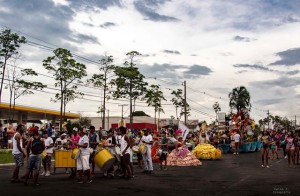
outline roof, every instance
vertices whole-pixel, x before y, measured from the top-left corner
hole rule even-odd
[[[56,116],[60,116],[60,111],[51,110],[47,109],[32,107],[29,106],[15,105],[15,110],[18,111],[30,112],[34,113],[47,114]],[[80,115],[78,114],[65,112],[65,117],[70,118],[80,118]],[[10,107],[9,104],[5,103],[1,103],[0,106],[0,108],[7,109],[11,108]]]

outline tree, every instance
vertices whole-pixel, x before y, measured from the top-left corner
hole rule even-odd
[[[79,92],[77,84],[82,83],[81,79],[86,75],[86,65],[76,62],[71,53],[68,49],[58,48],[53,51],[54,55],[49,57],[43,61],[43,65],[46,70],[53,74],[53,76],[56,81],[55,86],[60,88],[60,92],[55,95],[54,101],[60,101],[61,104],[60,109],[60,130],[62,130],[63,116],[63,111],[65,111],[65,107],[68,102],[73,100],[78,97],[83,96],[83,93]]]
[[[106,101],[110,98],[109,94],[107,94],[108,89],[108,85],[112,85],[110,81],[108,81],[108,74],[112,72],[115,68],[115,66],[113,63],[113,56],[105,56],[101,61],[102,66],[98,69],[104,73],[102,74],[93,74],[92,78],[90,79],[88,79],[88,83],[92,83],[95,87],[98,87],[103,88],[103,106],[101,112],[103,112],[102,125],[103,128],[105,128],[105,119]]]
[[[134,111],[136,112],[132,112],[132,116],[146,116],[150,117],[151,116],[147,114],[143,111]]]
[[[157,124],[156,119],[156,112],[164,112],[164,111],[162,107],[162,100],[166,100],[163,95],[163,93],[160,89],[160,86],[158,85],[151,85],[149,89],[147,89],[144,99],[145,99],[148,106],[154,107],[155,115],[155,124]]]
[[[178,120],[178,118],[180,119],[185,113],[185,102],[186,104],[186,112],[188,116],[190,112],[190,107],[188,103],[184,101],[186,100],[184,99],[183,95],[183,91],[181,89],[177,89],[177,91],[173,90],[171,93],[171,95],[175,96],[171,99],[171,103],[172,102],[176,109],[176,116]],[[181,109],[179,117],[178,116],[178,108],[180,108]]]
[[[243,86],[241,86],[233,89],[232,92],[228,93],[230,94],[228,95],[230,100],[229,103],[230,108],[232,108],[236,109],[238,113],[245,109],[249,111],[251,110],[250,95],[250,94],[247,89]]]
[[[13,58],[18,54],[18,50],[22,44],[26,42],[26,38],[22,36],[20,37],[17,33],[13,33],[10,29],[4,29],[0,34],[0,69],[2,69],[0,72],[0,73],[2,76],[1,80],[0,93],[0,102],[1,104],[1,99],[5,74],[6,67],[9,60],[9,59]]]
[[[113,97],[116,98],[128,98],[130,102],[130,126],[131,130],[133,128],[132,123],[133,125],[132,108],[132,101],[140,98],[145,94],[148,83],[144,81],[144,75],[140,73],[138,68],[134,62],[134,58],[139,55],[141,54],[136,51],[132,51],[126,54],[129,57],[129,61],[124,62],[125,67],[116,66],[115,70],[114,70],[116,77],[116,78],[112,80],[112,83],[116,86],[116,90],[114,91],[113,92]]]
[[[213,108],[216,114],[216,123],[217,121],[217,114],[220,110],[221,112],[221,110],[220,106],[218,102],[216,102],[213,104]]]
[[[20,97],[24,95],[30,94],[34,94],[32,90],[41,90],[45,87],[47,86],[43,84],[44,83],[33,81],[29,81],[23,80],[24,76],[38,76],[38,75],[34,70],[26,68],[21,70],[20,74],[16,72],[16,60],[19,58],[15,58],[14,64],[12,68],[13,69],[7,69],[8,84],[6,87],[9,89],[10,93],[9,114],[9,118],[13,123],[14,117],[14,113],[16,100]]]

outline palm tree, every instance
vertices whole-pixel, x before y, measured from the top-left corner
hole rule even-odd
[[[236,109],[238,113],[243,109],[250,111],[251,107],[250,98],[250,94],[247,89],[243,86],[241,86],[233,89],[232,92],[230,92],[228,96],[229,96],[230,100],[229,104],[230,108],[232,108]]]

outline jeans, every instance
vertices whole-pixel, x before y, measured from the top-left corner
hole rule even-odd
[[[151,154],[151,147],[145,147],[147,148],[147,152],[144,154],[143,155],[144,166],[144,170],[149,171],[153,171],[153,166]]]

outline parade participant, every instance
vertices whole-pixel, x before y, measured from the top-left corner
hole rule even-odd
[[[261,138],[262,145],[261,152],[262,163],[261,167],[265,167],[269,168],[268,162],[269,156],[269,147],[271,139],[266,130],[263,132],[263,136]],[[266,159],[266,166],[264,160],[264,159]]]
[[[57,150],[61,150],[66,149],[68,148],[68,144],[67,144],[68,142],[66,138],[67,134],[66,133],[62,133],[64,134],[61,134],[59,138],[56,139],[54,146]]]
[[[90,148],[92,148],[93,152],[91,153],[89,161],[92,165],[92,170],[91,175],[95,175],[95,171],[94,173],[95,168],[95,164],[94,159],[96,151],[96,149],[99,144],[99,135],[95,133],[95,128],[94,126],[90,126],[89,143]]]
[[[299,165],[299,158],[300,144],[300,137],[297,133],[297,135],[295,135],[295,157],[296,165]]]
[[[44,169],[44,172],[40,175],[50,176],[51,160],[51,158],[53,154],[53,139],[50,137],[48,137],[48,133],[47,131],[43,131],[43,135],[45,146],[46,155],[42,161]]]
[[[2,124],[0,122],[0,148],[3,148],[3,135],[4,129]]]
[[[130,162],[129,166],[130,164],[130,169],[131,173],[130,175],[133,179],[134,175],[133,162],[133,153],[132,148],[134,145],[134,138],[133,140],[134,134],[132,132],[128,131],[127,130],[127,135],[129,139],[129,142],[130,146],[128,150],[129,152],[130,158]]]
[[[77,164],[78,178],[77,182],[78,184],[82,184],[83,182],[83,178],[82,180],[83,174],[88,177],[86,183],[92,183],[92,181],[90,178],[90,172],[89,159],[90,155],[89,146],[89,139],[87,135],[86,136],[87,132],[85,129],[80,128],[79,134],[80,136],[79,142],[74,144],[78,147],[79,147],[80,151],[80,154],[77,160]]]
[[[287,136],[285,140],[286,146],[286,150],[288,158],[288,164],[290,168],[291,166],[291,159],[292,161],[293,167],[295,167],[295,143],[293,135],[291,131],[289,131]]]
[[[22,135],[24,131],[24,126],[22,125],[18,125],[15,133],[12,138],[12,151],[13,157],[15,161],[15,166],[12,179],[11,182],[14,183],[18,183],[22,181],[19,178],[19,173],[20,167],[24,165],[24,159],[26,156],[23,150],[22,149],[23,144],[22,143]]]
[[[37,128],[36,131],[32,131],[31,136],[32,136],[28,141],[28,143],[26,149],[27,153],[29,156],[28,165],[28,169],[26,175],[25,173],[25,178],[24,185],[27,185],[27,182],[30,174],[32,174],[34,169],[35,169],[33,177],[34,181],[34,185],[39,186],[38,179],[41,162],[41,154],[44,150],[45,148],[45,144],[41,139],[39,136]]]
[[[280,139],[281,143],[281,148],[283,149],[283,153],[285,160],[287,158],[286,145],[286,138],[288,136],[286,136],[284,131],[281,135]]]
[[[119,161],[116,155],[115,148],[116,144],[116,140],[113,134],[113,130],[109,130],[108,132],[107,139],[105,144],[105,148],[115,157],[116,162],[118,162]],[[113,166],[107,170],[108,171],[104,173],[104,176],[113,177],[114,177],[114,166]]]
[[[167,168],[167,162],[168,146],[168,140],[166,136],[166,132],[164,130],[161,134],[161,140],[159,144],[160,150],[161,152],[159,154],[160,163],[160,167],[159,167],[162,171],[162,169],[166,170]],[[163,162],[165,162],[165,166],[163,169]]]
[[[70,144],[71,142],[71,150],[75,149],[76,148],[78,147],[76,145],[79,141],[80,137],[78,133],[78,129],[77,127],[73,127],[73,132],[70,139],[69,140]],[[70,178],[74,178],[76,175],[76,168],[71,168],[71,173]]]
[[[137,134],[137,137],[135,139],[135,146],[136,144],[139,148],[142,143],[141,138],[142,140],[142,136],[140,130]],[[143,158],[141,152],[138,151],[137,153],[138,167],[141,168],[142,168],[143,162]]]
[[[147,152],[142,155],[143,157],[144,165],[144,169],[143,173],[152,174],[153,174],[153,166],[151,154],[151,149],[153,142],[153,140],[152,135],[150,135],[148,130],[144,130],[144,136],[142,137],[142,141],[146,146],[145,145],[146,151]]]
[[[128,136],[126,134],[126,128],[124,127],[120,127],[119,129],[121,133],[121,140],[120,142],[121,154],[122,152],[121,157],[122,155],[121,159],[122,169],[124,174],[124,178],[132,178],[132,173],[130,165],[130,154],[129,150],[130,146],[130,142]]]
[[[233,138],[235,146],[234,150],[234,154],[237,154],[238,156],[239,152],[239,149],[241,136],[238,131],[233,135]]]
[[[274,134],[271,138],[271,143],[272,157],[273,161],[275,158],[275,153],[276,155],[276,159],[278,159],[277,146],[276,142],[277,144],[277,139],[275,135]]]
[[[202,164],[196,157],[195,155],[194,155],[189,151],[187,146],[186,146],[182,136],[179,136],[176,144],[176,148],[168,155],[167,164],[167,165],[172,166],[197,166]]]

